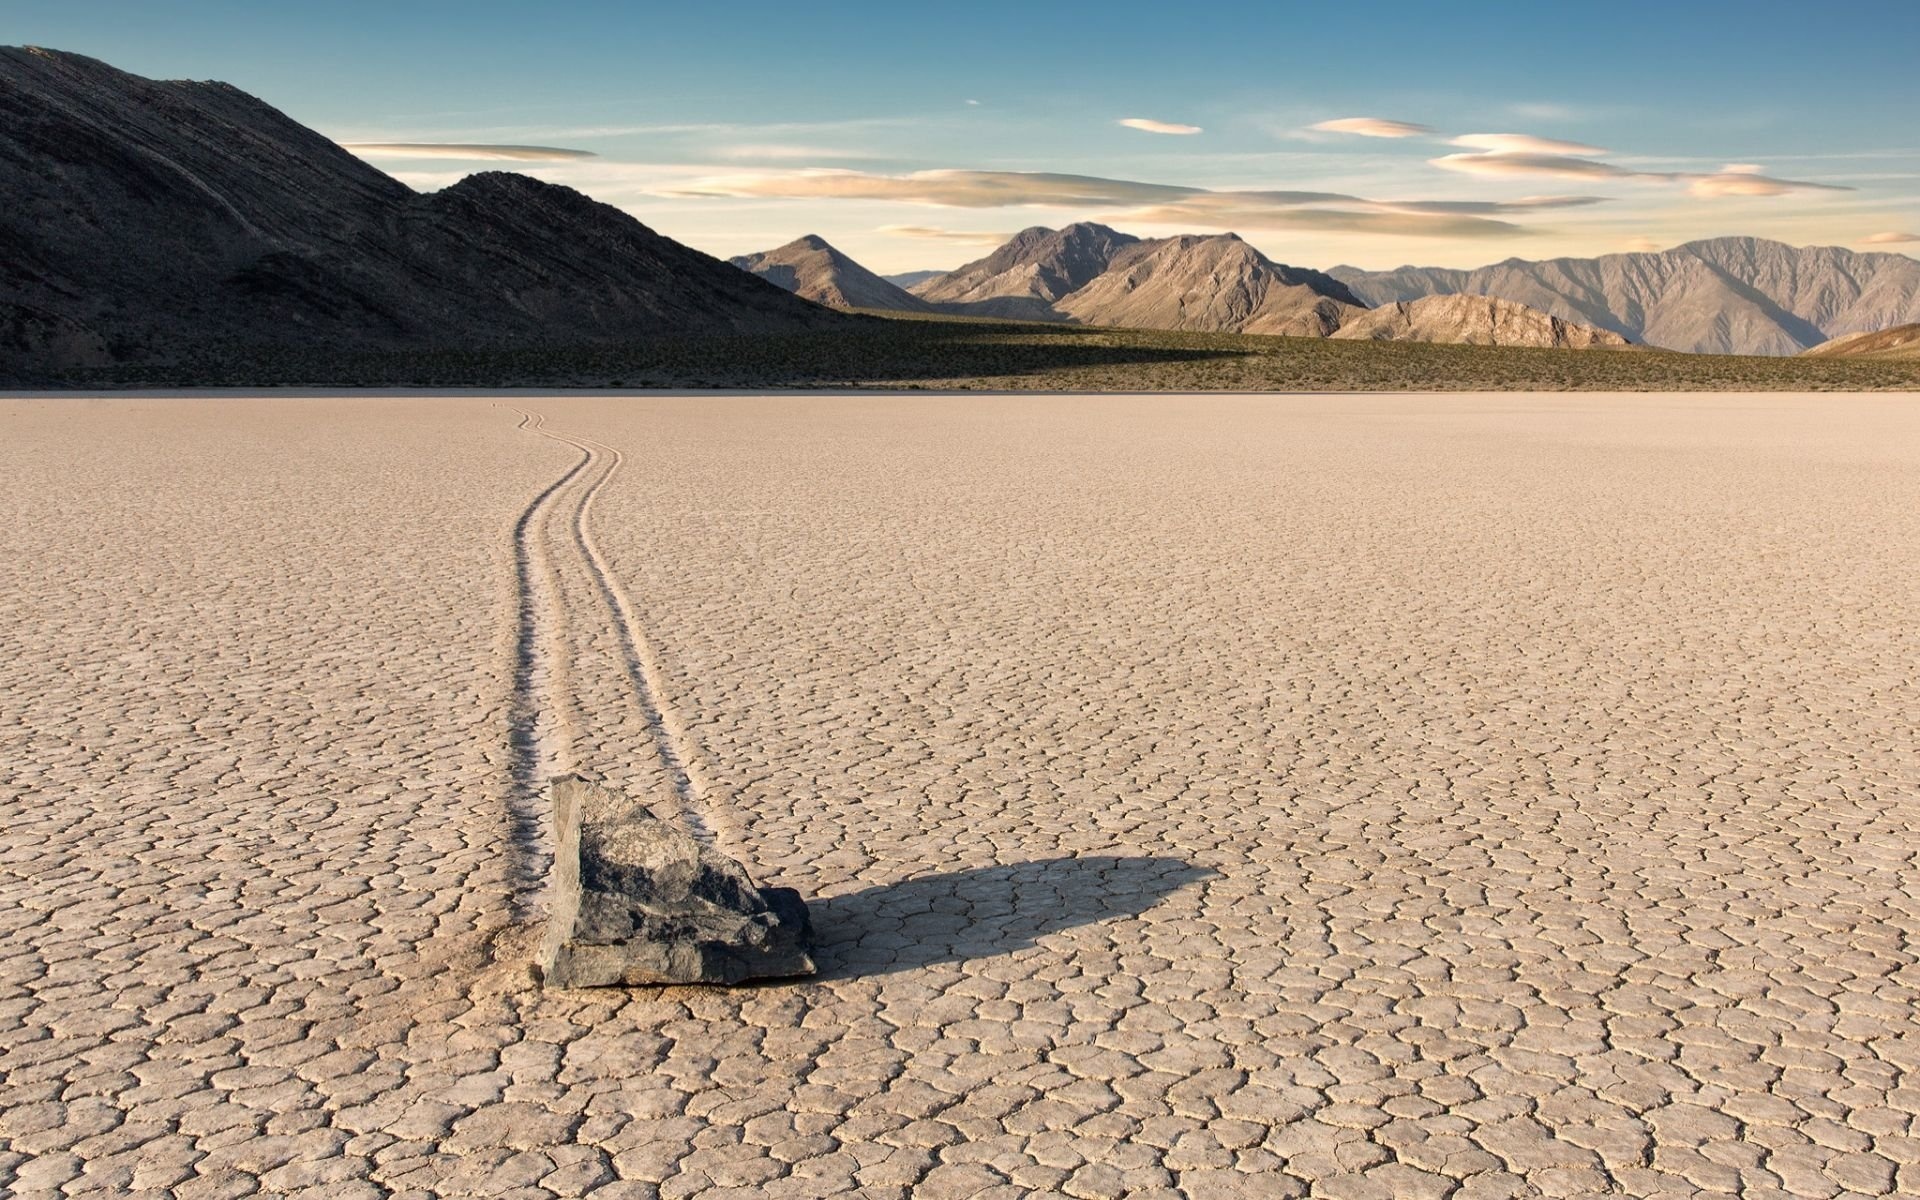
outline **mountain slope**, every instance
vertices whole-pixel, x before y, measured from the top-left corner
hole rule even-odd
[[[845,320],[660,235],[627,215],[566,188],[496,171],[473,176],[439,193],[419,195],[253,97],[225,84],[146,80],[76,54],[13,46],[0,53],[0,312],[0,345],[15,371],[170,357],[198,348],[295,344],[345,349],[497,346],[622,340],[656,334],[813,328]]]
[[[1023,231],[985,257],[911,288],[913,294],[950,312],[1021,319],[1061,320],[1053,304],[1089,283],[1105,271],[1118,253],[1140,240],[1096,223],[1076,223],[1057,230],[1037,226]]]
[[[896,286],[908,291],[930,280],[940,277],[949,273],[943,270],[926,269],[880,276]]]
[[[731,263],[812,302],[836,308],[862,308],[931,313],[934,307],[866,269],[816,235],[806,235],[776,249],[730,259]]]
[[[1920,262],[1898,254],[1858,253],[1835,247],[1800,248],[1756,238],[1721,238],[1695,242],[1662,252],[1617,254],[1592,259],[1512,260],[1469,271],[1407,267],[1379,273],[1341,267],[1330,271],[1371,304],[1448,294],[1491,296],[1534,307],[1565,320],[1622,333],[1633,340],[1672,349],[1699,352],[1780,355],[1797,353],[1837,335],[1920,321]]]
[[[1627,338],[1615,332],[1574,324],[1535,309],[1504,300],[1471,295],[1445,295],[1389,304],[1351,316],[1331,337],[1338,339],[1416,341],[1474,345],[1524,346],[1569,349],[1631,345]]]
[[[1818,358],[1860,358],[1890,360],[1920,360],[1920,322],[1869,332],[1847,334],[1806,351],[1804,356]]]
[[[1190,235],[1132,243],[1115,255],[1107,270],[1054,304],[1058,311],[1083,324],[1164,329],[1325,337],[1363,307],[1345,286],[1322,273],[1277,265],[1233,234],[1210,236]]]

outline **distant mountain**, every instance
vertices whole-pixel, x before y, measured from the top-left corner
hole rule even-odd
[[[1886,359],[1920,359],[1920,323],[1897,326],[1875,332],[1848,334],[1821,344],[1805,352],[1806,357]]]
[[[1106,270],[1055,303],[1056,310],[1083,324],[1324,337],[1365,308],[1346,286],[1323,273],[1276,264],[1233,234],[1210,236],[1190,235],[1129,243],[1114,254]]]
[[[1082,223],[1061,230],[1027,229],[985,258],[915,286],[915,293],[949,311],[1119,327],[1378,340],[1407,340],[1574,348],[1628,344],[1619,334],[1599,331],[1515,304],[1484,300],[1434,300],[1371,311],[1354,290],[1330,273],[1276,263],[1234,234],[1189,235],[1143,240],[1096,224]]]
[[[920,284],[949,273],[943,270],[919,270],[907,272],[883,275],[882,278],[900,288],[910,290]]]
[[[1637,342],[1684,351],[1768,355],[1794,354],[1845,333],[1877,330],[1920,320],[1920,261],[1894,253],[1859,253],[1836,247],[1799,248],[1757,238],[1727,237],[1694,242],[1664,252],[1614,254],[1591,259],[1566,258],[1537,262],[1515,259],[1470,271],[1408,267],[1375,273],[1342,266],[1330,271],[1370,305],[1448,294],[1491,296],[1526,305],[1569,321],[1620,333]]]
[[[933,312],[933,306],[867,270],[816,235],[806,235],[774,250],[732,258],[732,264],[815,303],[842,309],[858,308],[922,312]]]
[[[949,311],[1008,318],[1038,320],[1064,320],[1053,304],[1078,290],[1106,271],[1117,253],[1140,240],[1096,223],[1076,223],[1059,230],[1037,227],[1023,230],[988,256],[913,287],[912,293]]]
[[[83,56],[35,48],[0,48],[0,329],[0,358],[12,372],[176,357],[186,351],[224,347],[455,348],[615,341],[668,333],[777,331],[825,327],[846,320],[650,230],[629,215],[566,188],[499,171],[476,174],[436,194],[417,194],[269,106],[224,83],[148,81]]]
[[[1389,304],[1350,316],[1330,337],[1355,340],[1389,340],[1574,349],[1632,345],[1627,338],[1615,332],[1578,325],[1511,301],[1468,295],[1445,295]]]

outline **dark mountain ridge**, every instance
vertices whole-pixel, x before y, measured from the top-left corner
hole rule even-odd
[[[504,172],[481,172],[437,193],[418,194],[252,96],[224,83],[145,80],[84,56],[35,48],[0,49],[0,351],[6,373],[170,358],[197,350],[282,345],[339,349],[470,348],[601,342],[692,332],[754,332],[819,328],[846,320],[660,235],[626,214],[567,188]]]

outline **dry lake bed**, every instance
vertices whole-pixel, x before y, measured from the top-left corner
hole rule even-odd
[[[14,1195],[1219,1197],[1832,1196],[1920,1194],[1920,403],[1907,396],[397,396],[0,398],[0,1191]],[[815,906],[821,976],[733,990],[542,991],[530,975],[548,843],[537,780],[572,767],[651,799]]]

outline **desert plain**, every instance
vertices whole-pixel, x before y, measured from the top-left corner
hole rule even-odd
[[[1902,395],[348,395],[0,398],[0,1190],[15,1196],[1174,1197],[1871,1196],[1920,1193],[1920,587],[1920,406]],[[820,976],[735,989],[543,990],[530,971],[549,849],[539,780],[571,768],[644,797],[814,904]]]

